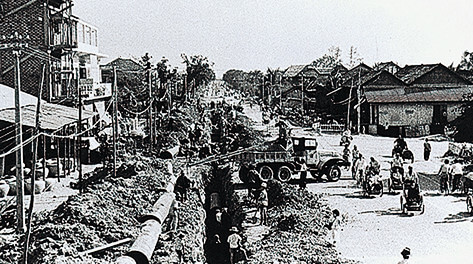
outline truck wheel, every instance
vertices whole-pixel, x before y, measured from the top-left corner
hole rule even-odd
[[[274,174],[272,169],[268,166],[262,166],[260,170],[260,174],[262,179],[266,181],[272,179]]]
[[[287,166],[283,166],[279,168],[278,175],[278,179],[282,182],[286,182],[290,180],[292,176],[292,172]]]
[[[332,165],[334,166],[331,166],[328,172],[327,176],[329,181],[334,182],[338,181],[339,180],[341,175],[341,171],[339,167],[336,165]]]

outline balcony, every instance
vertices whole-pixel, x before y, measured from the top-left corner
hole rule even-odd
[[[76,47],[78,46],[77,39],[76,26],[76,22],[70,19],[62,17],[56,17],[51,19],[50,42],[53,51],[60,51],[66,49],[78,48]]]

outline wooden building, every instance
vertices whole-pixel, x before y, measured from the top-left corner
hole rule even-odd
[[[473,86],[470,81],[441,64],[431,64],[427,65],[408,65],[400,69],[393,74],[384,70],[370,73],[362,78],[371,79],[363,84],[363,95],[366,100],[364,108],[369,110],[362,113],[362,120],[369,120],[368,131],[372,134],[391,136],[403,135],[409,137],[422,136],[432,134],[443,133],[445,126],[461,114],[461,107],[464,94],[473,93]]]

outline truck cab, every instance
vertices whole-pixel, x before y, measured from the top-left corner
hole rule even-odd
[[[294,157],[303,158],[306,162],[306,163],[309,167],[318,164],[320,160],[317,150],[318,143],[315,137],[292,137],[293,151]]]

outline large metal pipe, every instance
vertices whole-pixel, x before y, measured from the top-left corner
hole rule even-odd
[[[162,225],[168,214],[172,204],[175,199],[175,193],[164,193],[155,204],[153,212],[140,219],[143,224],[140,234],[135,241],[126,255],[117,259],[116,264],[128,264],[132,263],[137,264],[149,264],[160,235],[162,231]]]
[[[140,234],[135,241],[126,255],[118,258],[116,262],[118,264],[149,264],[160,235],[162,231],[162,225],[169,213],[171,207],[175,199],[175,195],[172,191],[176,181],[176,178],[173,173],[173,168],[170,162],[167,165],[167,169],[171,176],[170,182],[167,187],[167,192],[162,194],[154,205],[152,213],[144,216],[139,220],[143,223]]]

